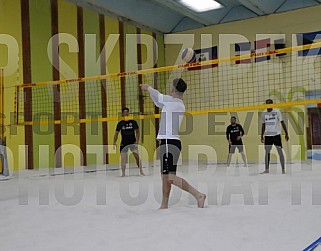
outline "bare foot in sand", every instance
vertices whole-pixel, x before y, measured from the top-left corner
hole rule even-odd
[[[197,198],[197,202],[198,208],[204,208],[204,204],[206,199],[206,195],[201,193],[197,196],[196,200]]]
[[[140,175],[142,176],[146,176],[145,175],[143,171],[140,171]]]

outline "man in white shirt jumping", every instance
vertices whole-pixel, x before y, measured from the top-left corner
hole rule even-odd
[[[261,142],[265,144],[265,171],[261,173],[269,173],[270,153],[273,144],[277,149],[281,164],[282,169],[282,173],[285,174],[285,161],[283,153],[282,148],[280,124],[280,122],[285,133],[285,138],[288,142],[289,138],[286,126],[283,120],[281,112],[277,109],[273,108],[267,108],[267,110],[262,113],[262,119]],[[273,104],[273,100],[267,99],[265,104]]]
[[[157,139],[161,141],[160,148],[160,154],[163,190],[163,196],[160,209],[167,209],[168,207],[169,197],[172,184],[188,192],[194,196],[197,201],[198,208],[203,208],[206,197],[206,195],[198,191],[182,178],[176,176],[177,164],[181,150],[181,143],[179,135],[179,128],[185,112],[185,106],[182,100],[183,93],[186,91],[187,86],[183,79],[179,78],[173,80],[173,84],[171,96],[162,94],[148,85],[144,84],[140,85],[142,90],[149,92],[154,103],[157,107],[162,108],[159,131],[158,134]]]

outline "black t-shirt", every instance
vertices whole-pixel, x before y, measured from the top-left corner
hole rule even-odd
[[[242,140],[237,141],[237,137],[241,135],[244,135],[244,131],[241,125],[237,124],[232,125],[232,124],[227,127],[226,134],[227,139],[232,141],[233,144],[239,143],[238,144],[242,143]]]
[[[122,139],[121,144],[127,145],[130,144],[134,144],[136,141],[135,130],[139,128],[139,127],[136,121],[134,120],[126,120],[128,121],[123,120],[117,123],[116,131],[121,131]]]

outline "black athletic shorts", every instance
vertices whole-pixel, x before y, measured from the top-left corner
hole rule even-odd
[[[234,143],[231,145],[229,145],[229,153],[233,154],[235,153],[235,149],[238,148],[238,150],[240,153],[243,152],[243,144],[234,144]]]
[[[133,143],[131,144],[125,143],[121,143],[120,146],[120,152],[123,153],[127,153],[129,148],[132,151],[130,152],[134,152],[138,153],[138,149],[137,145]]]
[[[161,139],[160,150],[161,171],[162,174],[170,174],[168,173],[176,174],[177,168],[177,163],[180,155],[181,149],[181,142],[180,140],[172,139]]]
[[[265,148],[266,150],[270,150],[273,144],[274,145],[277,147],[279,147],[283,148],[282,147],[281,135],[278,135],[274,136],[265,136],[264,140]]]

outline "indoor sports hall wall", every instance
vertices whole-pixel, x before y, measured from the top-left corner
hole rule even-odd
[[[64,79],[71,79],[137,70],[140,62],[142,69],[152,68],[156,65],[147,54],[153,50],[152,43],[148,41],[138,48],[136,43],[131,44],[138,37],[134,34],[146,34],[155,38],[158,46],[158,55],[157,66],[164,66],[164,53],[163,36],[137,27],[128,22],[101,15],[90,10],[82,8],[63,0],[28,1],[24,0],[0,0],[0,68],[12,64],[11,71],[6,70],[5,77],[5,125],[11,125],[6,127],[6,136],[10,167],[23,169],[27,168],[31,169],[40,167],[69,166],[100,164],[104,162],[102,158],[97,161],[95,154],[87,152],[87,145],[98,145],[99,151],[103,150],[103,145],[112,144],[117,121],[96,123],[68,124],[51,124],[14,126],[10,117],[14,110],[15,85]],[[138,94],[138,88],[127,84],[123,90],[124,96],[117,106],[120,113],[122,106],[127,106],[133,114],[139,112],[137,105]],[[155,136],[155,127],[150,123],[145,125],[139,122],[142,129],[148,131],[149,135],[144,135],[141,141],[143,146],[150,151],[151,158],[156,147]],[[68,114],[68,109],[62,106],[60,110],[49,100],[41,105],[52,111],[53,119],[76,118],[80,114]],[[81,112],[93,112],[92,104],[94,97],[85,85],[86,102]],[[108,163],[119,163],[119,153],[110,153],[107,158]],[[32,94],[27,94],[27,102],[32,110],[32,114],[37,114],[39,107],[32,106]],[[98,58],[106,41],[110,43],[103,55],[104,59],[100,62]],[[59,41],[59,58],[53,53]],[[127,37],[128,33],[133,35],[129,43]],[[39,153],[39,145],[45,150]],[[74,96],[80,95],[78,89]],[[120,88],[117,95],[121,96]],[[61,146],[61,152],[57,151]]]
[[[226,86],[212,86],[212,93],[225,88],[226,93],[216,93],[218,107],[230,107],[245,106],[255,101],[259,105],[266,99],[271,97],[277,102],[294,100],[306,97],[300,88],[304,87],[306,92],[312,91],[317,92],[321,88],[320,84],[315,83],[311,88],[311,76],[318,81],[320,80],[320,74],[314,70],[320,68],[320,56],[308,58],[298,57],[295,52],[292,59],[286,55],[279,58],[273,55],[269,61],[246,65],[231,63],[228,68],[209,76],[213,81],[217,78],[226,79],[220,83]],[[177,45],[173,43],[166,46],[166,65],[182,63],[180,55],[183,48],[189,47],[196,49],[218,46],[218,58],[235,57],[234,44],[238,42],[255,41],[266,38],[277,39],[284,38],[286,47],[297,46],[296,34],[319,31],[321,19],[321,7],[317,6],[298,10],[213,26],[165,36],[165,44],[169,41],[176,41]],[[208,146],[211,150],[200,150],[204,152],[209,151],[209,159],[216,159],[211,149],[215,150],[218,161],[226,161],[228,149],[228,145],[225,135],[225,130],[229,123],[230,115],[238,115],[238,120],[245,128],[247,134],[243,140],[246,147],[247,156],[250,161],[256,161],[264,158],[263,151],[259,151],[261,126],[258,114],[260,110],[250,110],[246,112],[225,112],[222,108],[223,113],[214,115],[203,115],[193,116],[193,132],[182,136],[183,144],[183,158],[188,158],[188,147],[196,144]],[[290,139],[288,147],[283,140],[285,152],[295,160],[307,158],[307,133],[308,119],[305,105],[281,110],[288,113],[287,118]],[[247,73],[253,71],[257,73],[267,71],[273,62],[280,62],[284,66],[290,65],[294,57],[300,67],[287,68],[287,71],[282,82],[277,76],[282,74],[268,75],[262,79],[262,84],[258,85]],[[193,95],[203,88],[209,88],[195,72],[192,78],[188,74],[182,75],[189,79],[189,89],[193,91]],[[228,88],[237,88],[238,95],[228,96]],[[210,101],[202,99],[197,101],[197,94],[193,102],[203,102],[205,108]],[[302,120],[302,112],[304,125],[300,124],[298,132],[297,124]],[[186,92],[185,99],[194,99]],[[199,158],[205,158],[205,154],[201,154]],[[261,90],[255,91],[255,86]],[[288,151],[293,145],[293,151]],[[186,35],[192,35],[187,39]],[[307,67],[302,67],[305,63]],[[261,95],[260,100],[257,95]]]

